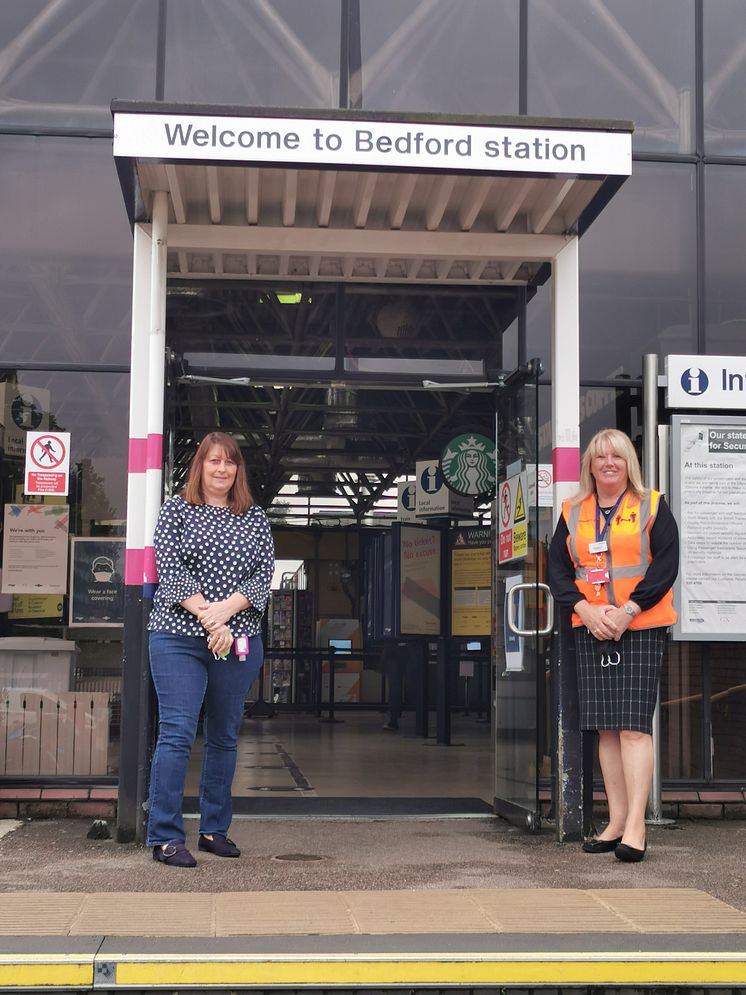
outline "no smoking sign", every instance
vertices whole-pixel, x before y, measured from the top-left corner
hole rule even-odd
[[[26,439],[25,481],[24,491],[26,495],[68,495],[69,468],[70,464],[70,433],[62,432],[27,432]]]

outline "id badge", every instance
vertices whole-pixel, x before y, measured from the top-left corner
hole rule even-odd
[[[234,643],[234,651],[239,660],[244,661],[249,653],[249,637],[245,635],[236,637]]]
[[[589,583],[596,585],[605,584],[609,582],[609,571],[605,568],[591,568],[586,570],[586,578]]]
[[[590,543],[588,547],[590,553],[597,554],[604,553],[608,551],[608,544],[606,540],[601,540],[596,542]]]

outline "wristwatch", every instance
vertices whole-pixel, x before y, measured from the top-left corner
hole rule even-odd
[[[635,609],[631,603],[627,602],[622,606],[624,611],[630,616],[634,618],[637,614]]]

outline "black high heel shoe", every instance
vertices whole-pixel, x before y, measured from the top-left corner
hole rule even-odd
[[[610,840],[604,840],[594,839],[586,841],[582,844],[582,850],[587,853],[595,854],[612,852],[621,843],[622,837]]]
[[[616,847],[614,852],[617,859],[622,862],[631,863],[639,862],[643,860],[645,856],[647,848],[647,841],[642,849],[638,849],[626,844],[620,842]]]

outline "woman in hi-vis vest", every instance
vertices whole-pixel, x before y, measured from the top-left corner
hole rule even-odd
[[[595,434],[582,458],[579,492],[565,503],[550,547],[549,582],[556,602],[573,612],[582,729],[598,730],[600,760],[609,810],[609,823],[598,837],[582,844],[588,853],[611,853],[624,862],[640,862],[647,852],[645,814],[653,770],[652,722],[668,628],[676,619],[671,590],[678,571],[678,527],[661,493],[643,487],[639,463],[631,441],[622,431],[608,429]]]

